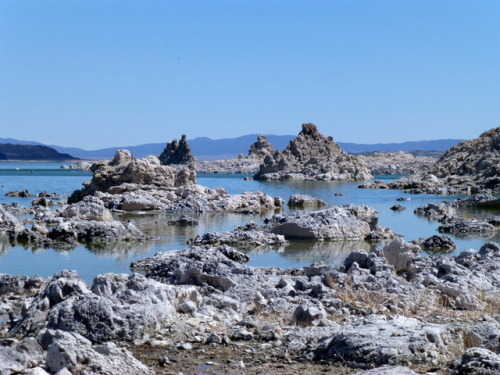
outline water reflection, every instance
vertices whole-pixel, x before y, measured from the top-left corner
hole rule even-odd
[[[120,242],[104,244],[88,244],[84,246],[88,250],[98,256],[105,257],[113,259],[120,261],[125,262],[134,257],[144,257],[149,251],[151,247],[151,242]]]
[[[281,248],[277,250],[266,247],[256,248],[258,249],[242,250],[252,257],[258,254],[264,254],[268,252],[273,251],[285,258],[292,263],[299,265],[308,265],[317,262],[322,262],[336,265],[342,263],[347,256],[352,252],[359,249],[369,252],[378,247],[383,246],[383,242],[367,241],[295,241],[291,241],[290,245]]]

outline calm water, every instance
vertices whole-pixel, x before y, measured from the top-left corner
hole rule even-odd
[[[236,226],[245,224],[250,221],[261,222],[268,215],[216,214],[198,215],[200,225],[193,227],[179,227],[166,224],[176,215],[158,214],[124,214],[116,215],[117,220],[132,220],[136,226],[157,239],[146,243],[128,244],[90,248],[82,246],[70,251],[26,249],[20,246],[11,246],[6,236],[0,234],[0,273],[50,276],[63,269],[75,269],[88,283],[98,274],[110,272],[127,273],[131,262],[151,255],[157,252],[187,248],[186,241],[200,234],[210,231],[232,230]],[[388,226],[398,233],[402,234],[407,241],[436,234],[439,224],[412,214],[415,208],[427,203],[455,199],[457,196],[407,195],[400,191],[357,189],[359,183],[343,182],[272,182],[244,181],[244,175],[229,175],[214,174],[197,176],[198,183],[212,188],[223,187],[231,194],[258,190],[274,196],[280,196],[287,201],[290,195],[298,193],[307,194],[320,198],[333,206],[348,203],[369,205],[378,211],[381,225]],[[85,181],[91,178],[91,174],[77,171],[59,169],[60,164],[50,163],[0,163],[0,203],[16,202],[29,207],[33,198],[9,198],[4,195],[10,191],[26,189],[35,194],[44,191],[68,195]],[[338,264],[352,251],[361,248],[368,250],[381,244],[354,241],[348,242],[326,242],[297,241],[282,249],[252,248],[244,249],[251,257],[250,265],[261,266],[297,267],[307,265],[317,261]],[[465,239],[452,237],[458,247],[456,253],[469,248],[479,249],[487,240],[500,241],[500,234],[489,238],[474,237]],[[468,215],[491,216],[500,214],[492,211],[467,212]],[[398,202],[408,209],[401,212],[394,212],[389,208]],[[396,202],[397,197],[410,197],[412,201]],[[376,176],[380,179],[393,179],[398,176]],[[334,196],[341,192],[344,196]]]

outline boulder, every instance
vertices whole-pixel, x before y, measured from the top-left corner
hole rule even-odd
[[[378,218],[374,209],[367,206],[358,206],[347,204],[342,206],[335,206],[325,210],[310,212],[296,212],[286,215],[277,215],[265,220],[269,232],[282,235],[287,239],[331,240],[357,240],[370,239],[393,238],[396,234],[389,229],[378,225]]]
[[[96,369],[101,374],[118,374],[131,375],[138,374],[151,375],[155,373],[132,356],[130,352],[124,348],[120,348],[114,342],[108,342],[93,346],[91,341],[74,332],[67,332],[59,330],[46,330],[40,333],[40,340],[47,352],[46,359],[46,366],[51,373],[57,373],[62,370],[70,368],[71,374],[78,375],[88,374],[90,369]]]
[[[410,268],[413,261],[418,257],[417,253],[420,249],[420,247],[411,243],[406,242],[403,238],[399,238],[393,240],[382,249],[381,255],[387,259],[388,263],[394,266],[396,272],[406,271]]]
[[[316,351],[317,357],[329,359],[351,367],[366,368],[372,368],[385,365],[419,366],[425,371],[444,365],[452,359],[447,342],[457,342],[460,338],[453,326],[419,322],[417,319],[398,316],[387,318],[383,316],[372,316],[363,324],[343,328],[318,347]]]
[[[428,238],[420,238],[412,242],[420,246],[423,250],[436,251],[450,252],[456,249],[457,247],[456,245],[449,236],[444,236],[434,235]]]
[[[292,208],[318,208],[327,205],[327,203],[320,199],[316,198],[313,197],[309,195],[299,194],[295,194],[291,196],[290,197],[288,201],[288,206]]]
[[[195,219],[191,217],[184,215],[179,218],[180,219],[168,221],[168,224],[171,225],[192,226],[197,225],[199,224],[198,220]]]
[[[0,231],[12,231],[16,233],[18,233],[24,230],[25,228],[21,221],[19,220],[12,214],[5,209],[3,205],[0,205]]]
[[[83,200],[77,203],[72,204],[63,206],[58,212],[58,213],[62,218],[78,221],[82,220],[87,221],[93,221],[110,222],[114,220],[112,215],[110,211],[104,207],[103,202],[99,199],[92,196],[85,196]]]
[[[464,374],[473,375],[495,375],[500,373],[500,355],[483,348],[473,347],[468,349],[458,358],[450,366],[452,370],[450,374],[453,375],[460,375]]]

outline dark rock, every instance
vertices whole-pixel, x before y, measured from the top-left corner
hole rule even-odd
[[[186,135],[182,135],[179,143],[175,138],[172,142],[168,143],[166,147],[162,153],[159,158],[162,165],[181,164],[189,164],[194,163],[195,159],[191,151],[191,149],[186,139]]]
[[[406,210],[406,207],[403,206],[399,204],[395,204],[397,205],[393,205],[390,209],[394,211],[401,211]]]
[[[473,219],[451,218],[444,224],[438,227],[438,231],[442,233],[451,233],[458,236],[477,235],[491,234],[495,232],[495,228],[496,227],[484,220]]]
[[[29,197],[33,197],[34,195],[27,190],[22,190],[20,191],[15,191],[9,192],[4,195],[7,197],[20,197],[24,198]]]
[[[421,238],[412,242],[420,246],[424,250],[449,252],[455,250],[457,246],[455,244],[449,236],[444,236],[434,235],[428,238]]]
[[[181,216],[179,219],[175,220],[168,221],[168,224],[171,225],[192,226],[200,224],[199,223],[197,220],[191,217],[187,216]]]

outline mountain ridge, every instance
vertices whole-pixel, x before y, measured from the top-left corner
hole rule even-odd
[[[250,134],[232,138],[213,139],[206,137],[197,137],[188,141],[193,153],[200,160],[232,159],[241,153],[246,155],[250,147],[260,134]],[[26,141],[9,138],[0,138],[0,143],[49,146],[59,152],[72,155],[76,158],[94,160],[112,159],[115,152],[120,149],[128,149],[135,157],[143,157],[149,155],[160,155],[169,140],[159,143],[150,143],[132,146],[112,147],[95,150],[85,150],[80,148],[49,145],[33,141]],[[464,140],[460,139],[441,139],[437,140],[411,141],[397,143],[360,144],[345,142],[335,142],[348,153],[385,152],[391,152],[402,151],[406,152],[419,151],[444,151]],[[289,141],[296,137],[295,135],[265,135],[276,150],[283,150],[288,145]]]

